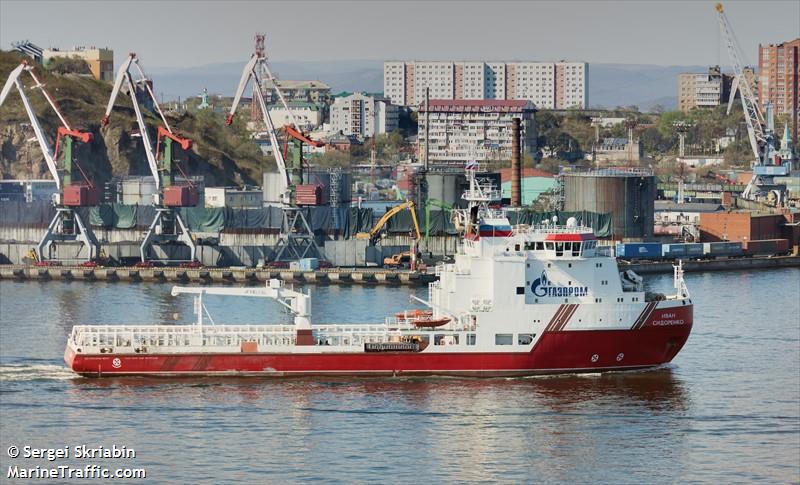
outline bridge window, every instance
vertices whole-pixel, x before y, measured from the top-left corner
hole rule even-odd
[[[556,256],[562,256],[564,251],[564,243],[562,242],[556,242],[555,245]]]
[[[572,256],[579,256],[580,254],[581,243],[577,242],[575,242],[573,243],[572,252]]]
[[[495,337],[495,345],[513,345],[513,334],[496,334]]]
[[[532,343],[535,336],[535,334],[518,334],[518,345],[528,345]]]
[[[471,333],[466,335],[466,345],[472,345],[472,346],[476,345],[476,334],[471,334]]]
[[[516,294],[519,295],[524,295],[525,291],[523,290],[526,289],[522,286],[518,286],[517,288],[516,286]]]

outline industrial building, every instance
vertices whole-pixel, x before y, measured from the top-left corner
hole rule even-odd
[[[759,81],[758,100],[762,110],[765,110],[766,103],[770,102],[777,113],[792,113],[792,107],[799,108],[797,99],[800,80],[798,70],[800,51],[800,38],[796,39],[778,44],[759,45]]]
[[[613,137],[611,138],[603,138],[599,143],[595,145],[593,155],[593,161],[598,162],[639,162],[644,156],[643,146],[640,139],[636,139],[621,137]]]
[[[207,187],[205,190],[205,207],[225,207],[246,209],[249,208],[261,208],[263,205],[263,191],[259,188],[218,187]]]
[[[87,47],[80,46],[67,50],[62,50],[55,48],[43,49],[43,63],[46,67],[55,57],[76,58],[84,60],[88,64],[94,78],[98,80],[109,81],[114,81],[114,53],[112,49],[107,48]]]
[[[727,102],[729,97],[733,76],[721,72],[720,66],[711,66],[706,73],[681,73],[678,77],[678,106],[680,111],[686,112],[696,108],[708,108],[718,106]]]
[[[521,202],[523,206],[528,206],[538,199],[541,194],[556,189],[556,177],[551,173],[529,167],[521,170],[520,188],[521,192]],[[501,178],[502,181],[500,186],[503,199],[511,199],[512,171],[509,167],[500,170]]]
[[[444,163],[463,162],[467,160],[485,161],[490,160],[506,160],[511,158],[512,138],[512,119],[517,118],[521,119],[522,139],[522,152],[533,155],[537,148],[537,136],[535,118],[536,107],[530,101],[520,100],[448,100],[434,99],[420,107],[418,122],[419,126],[418,145],[420,159],[426,160],[431,163]]]
[[[559,192],[563,198],[562,203],[564,210],[569,212],[588,211],[598,213],[612,213],[612,240],[649,240],[653,238],[654,222],[654,203],[656,192],[656,178],[650,170],[635,168],[628,169],[603,169],[580,172],[565,172],[559,175]]]
[[[352,189],[353,179],[352,174],[336,169],[329,170],[312,170],[304,174],[303,185],[317,185],[322,187],[321,200],[325,201],[332,206],[349,206],[352,198]],[[280,202],[280,197],[281,175],[276,172],[263,172],[262,201],[264,206],[277,206]]]
[[[54,180],[45,180],[34,179],[30,180],[0,180],[0,200],[19,201],[23,201],[27,203],[38,201],[43,201],[52,202],[54,197],[58,192],[58,188]]]
[[[103,197],[104,201],[120,203],[126,205],[153,205],[157,191],[156,184],[153,177],[139,176],[128,176],[112,181],[106,185],[106,192]],[[174,178],[175,185],[192,185],[198,194],[198,200],[203,200],[205,187],[204,176],[190,176],[187,178],[182,176],[178,176]]]
[[[384,93],[394,104],[402,106],[419,106],[424,100],[427,88],[429,98],[455,100],[529,100],[541,109],[565,109],[574,108],[585,109],[588,105],[588,64],[584,62],[524,62],[454,61],[386,61],[384,65]]]
[[[746,247],[750,242],[759,241],[786,240],[790,248],[796,252],[800,243],[800,213],[795,212],[777,213],[763,213],[742,210],[711,213],[701,213],[699,225],[701,241],[727,241],[742,242]]]
[[[363,93],[354,93],[349,95],[335,98],[334,102],[330,109],[330,123],[333,131],[345,135],[354,135],[362,139],[398,130],[399,108],[392,104],[388,98],[367,95]]]

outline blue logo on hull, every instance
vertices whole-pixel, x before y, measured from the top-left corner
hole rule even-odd
[[[542,271],[541,276],[531,283],[531,290],[535,296],[542,297],[574,297],[585,296],[589,294],[589,288],[586,286],[568,286],[558,285],[550,281],[545,271]]]

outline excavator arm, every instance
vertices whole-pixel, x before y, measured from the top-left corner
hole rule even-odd
[[[371,244],[375,244],[379,238],[380,232],[387,222],[398,213],[405,209],[410,210],[415,232],[415,240],[418,241],[421,239],[421,233],[413,201],[407,201],[388,210],[368,233],[356,233],[356,239],[370,239]]]

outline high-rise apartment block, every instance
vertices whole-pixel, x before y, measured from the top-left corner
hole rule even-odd
[[[758,94],[760,106],[764,109],[766,101],[771,103],[776,113],[791,113],[793,108],[798,109],[796,98],[799,87],[798,82],[800,75],[800,67],[797,60],[800,55],[800,38],[779,44],[759,45],[759,89]]]
[[[426,87],[431,99],[464,100],[529,100],[541,109],[563,109],[574,108],[585,109],[588,104],[588,64],[584,62],[502,62],[468,61],[459,62],[443,61],[386,61],[384,65],[384,95],[391,99],[393,104],[404,106],[420,106],[424,101]]]

